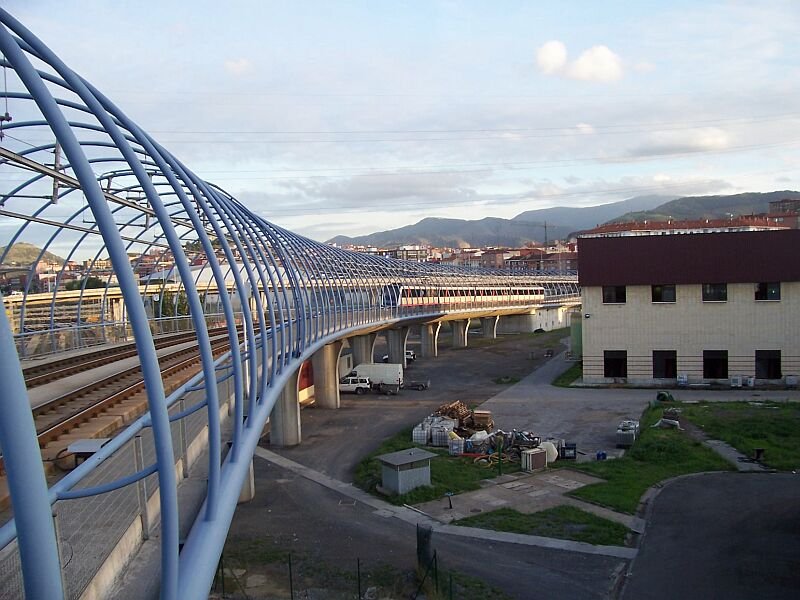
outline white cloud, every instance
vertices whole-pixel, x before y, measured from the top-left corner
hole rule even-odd
[[[595,129],[592,125],[584,123],[578,123],[575,128],[582,134],[595,134]]]
[[[250,60],[241,56],[240,58],[226,60],[224,63],[225,70],[234,75],[240,76],[251,70],[252,64]]]
[[[654,155],[725,150],[731,146],[731,139],[727,132],[718,128],[704,128],[686,132],[672,132],[668,131],[651,134],[649,141],[634,149],[630,154],[637,156],[650,156]]]
[[[556,40],[551,40],[542,45],[537,51],[536,56],[538,66],[543,73],[548,75],[560,72],[565,66],[567,59],[567,49],[563,42]]]
[[[623,69],[620,57],[603,44],[586,49],[577,59],[570,64],[566,71],[567,76],[571,78],[585,81],[606,82],[612,82],[621,79],[623,75]]]
[[[586,49],[572,62],[567,61],[567,48],[563,42],[556,40],[551,40],[542,45],[537,51],[536,56],[539,69],[544,75],[561,75],[572,79],[605,83],[617,81],[623,77],[624,72],[622,59],[605,45],[599,45]],[[650,63],[640,62],[633,67],[638,71],[647,71],[655,68]]]

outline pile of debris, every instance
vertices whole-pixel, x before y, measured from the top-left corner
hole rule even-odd
[[[498,460],[506,462],[522,462],[523,470],[535,470],[543,467],[559,458],[576,460],[577,454],[576,444],[567,443],[562,439],[549,438],[545,440],[531,432],[515,430],[508,432],[500,430],[495,431],[491,411],[485,410],[470,410],[463,402],[457,401],[442,406],[416,426],[412,432],[412,441],[418,444],[439,447],[448,447],[450,454],[474,457],[475,461],[494,465]]]
[[[468,436],[478,431],[492,432],[494,424],[490,410],[472,410],[460,400],[440,406],[433,414],[436,416],[446,417],[451,419],[457,421],[456,429],[459,434]]]

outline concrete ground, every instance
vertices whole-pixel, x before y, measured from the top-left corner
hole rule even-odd
[[[530,474],[519,472],[486,480],[482,489],[415,505],[417,509],[441,522],[446,523],[472,516],[478,513],[504,508],[511,508],[519,512],[528,514],[567,504],[604,518],[618,522],[637,532],[643,530],[643,521],[635,516],[620,513],[567,496],[566,493],[590,484],[604,481],[582,472],[565,469],[553,472],[547,471]]]

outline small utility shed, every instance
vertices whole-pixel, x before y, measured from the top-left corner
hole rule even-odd
[[[418,487],[431,485],[430,476],[430,459],[438,455],[431,452],[417,448],[408,449],[383,455],[376,458],[382,463],[382,487],[388,491],[398,494],[404,494]]]

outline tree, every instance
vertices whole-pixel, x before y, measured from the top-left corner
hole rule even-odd
[[[74,280],[66,282],[65,287],[66,290],[78,290],[84,287],[87,289],[98,289],[106,287],[105,281],[95,276],[90,276],[83,280]],[[85,286],[83,285],[85,280]]]
[[[166,292],[161,295],[159,300],[154,307],[154,312],[156,317],[167,317],[184,316],[189,315],[190,311],[186,294],[182,293],[177,294],[177,299],[175,294],[170,292]]]

